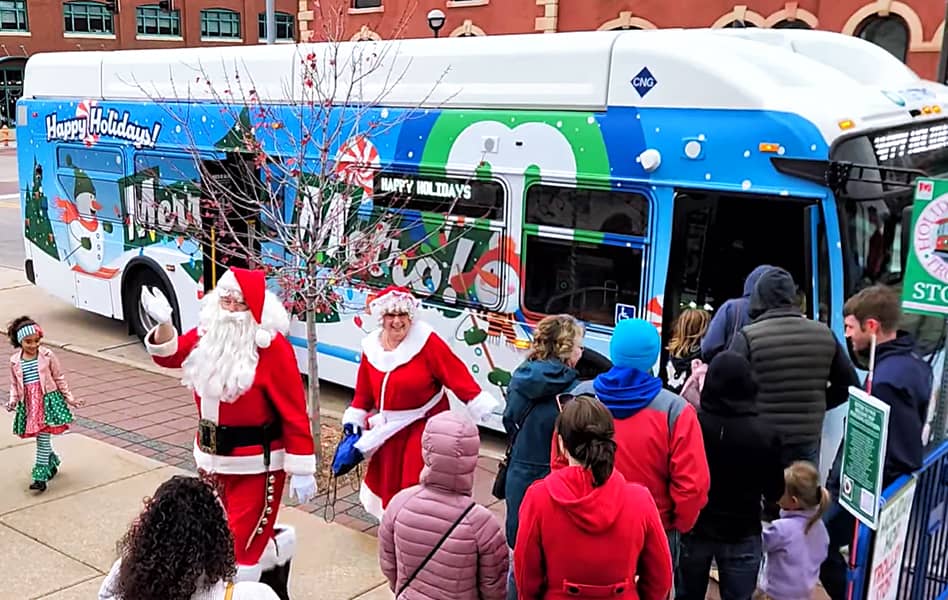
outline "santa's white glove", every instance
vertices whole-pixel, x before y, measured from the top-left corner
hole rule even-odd
[[[295,498],[299,503],[303,503],[307,502],[315,497],[317,493],[317,483],[314,475],[292,475],[290,481],[290,499]]]
[[[166,324],[171,323],[172,319],[173,310],[169,302],[162,292],[156,288],[142,287],[140,303],[142,307],[150,317],[160,324]]]

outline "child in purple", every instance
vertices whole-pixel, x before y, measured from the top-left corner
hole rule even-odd
[[[780,517],[762,531],[763,551],[767,554],[766,563],[760,585],[763,598],[770,600],[809,600],[819,580],[820,566],[828,554],[829,537],[821,518],[830,503],[829,493],[820,486],[818,470],[810,463],[805,461],[796,461],[784,471],[786,490],[779,502],[781,508]]]

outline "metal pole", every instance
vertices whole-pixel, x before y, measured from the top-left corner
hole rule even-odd
[[[944,354],[943,359],[941,383],[939,391],[936,400],[936,404],[931,426],[931,434],[929,443],[929,447],[934,448],[944,440],[946,436],[946,426],[948,426],[948,344],[943,350]],[[948,321],[946,319],[945,328],[946,333],[948,333]]]
[[[943,84],[946,83],[946,78],[948,78],[948,1],[945,2],[946,8],[945,12],[946,16],[946,26],[944,29],[939,57],[938,74],[938,82]]]
[[[265,9],[266,19],[265,23],[266,37],[266,44],[274,44],[276,40],[275,6],[275,0],[266,0]]]

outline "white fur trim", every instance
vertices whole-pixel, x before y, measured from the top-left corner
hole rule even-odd
[[[263,569],[259,563],[255,565],[238,565],[234,580],[235,583],[242,582],[259,582]]]
[[[178,338],[177,334],[173,336],[171,340],[162,344],[156,344],[151,341],[157,330],[161,325],[157,325],[148,332],[145,337],[145,344],[146,350],[151,356],[162,357],[169,357],[175,354],[178,348]]]
[[[215,286],[215,290],[226,291],[228,296],[232,296],[236,295],[243,299],[243,293],[235,276],[229,268],[220,278]]]
[[[362,429],[366,428],[368,412],[364,410],[349,406],[345,410],[342,416],[342,423],[344,426],[348,424],[354,425]]]
[[[193,454],[197,468],[208,472],[228,475],[235,474],[258,474],[266,471],[263,460],[263,453],[247,456],[221,456],[209,454],[202,451],[195,440]],[[271,462],[269,471],[283,470],[286,452],[282,449],[271,451]]]
[[[313,475],[316,471],[316,462],[314,454],[306,455],[302,455],[286,453],[284,457],[283,467],[284,471],[292,475]]]
[[[255,333],[255,338],[254,336],[255,343],[258,348],[268,348],[271,344],[274,336],[262,328],[258,328]]]
[[[277,523],[276,528],[281,530],[276,532],[275,536],[269,540],[259,561],[259,564],[263,571],[266,571],[279,566],[283,566],[295,556],[297,545],[297,538],[295,530],[292,526]]]
[[[497,408],[499,407],[499,403],[489,392],[482,391],[466,405],[468,411],[476,423],[480,423]]]
[[[219,422],[220,400],[212,400],[204,396],[200,396],[200,417],[216,424]]]
[[[278,332],[287,335],[290,330],[290,317],[288,312],[278,297],[270,290],[265,291],[260,324],[263,329],[273,334]]]
[[[423,321],[413,321],[405,338],[393,351],[386,351],[381,344],[381,328],[375,330],[363,339],[362,348],[371,365],[378,370],[384,373],[390,372],[412,360],[423,348],[434,331],[432,327]]]
[[[359,496],[360,501],[365,511],[374,517],[380,522],[384,513],[381,498],[377,495],[363,482],[360,487]]]

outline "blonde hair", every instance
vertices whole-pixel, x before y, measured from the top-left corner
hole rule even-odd
[[[704,310],[690,308],[683,311],[676,320],[673,330],[672,336],[667,348],[670,354],[677,358],[685,357],[699,344],[701,339],[706,333],[710,320],[710,313]]]
[[[829,506],[830,498],[828,493],[820,484],[818,471],[814,465],[807,461],[796,461],[784,470],[785,485],[787,495],[795,498],[806,509],[810,510],[817,508],[816,513],[807,521],[805,532],[808,533],[814,524],[819,521]]]
[[[565,363],[569,359],[575,347],[576,339],[584,334],[584,330],[575,318],[570,315],[562,314],[544,317],[536,326],[530,350],[528,356],[528,360],[544,360],[557,359]]]

